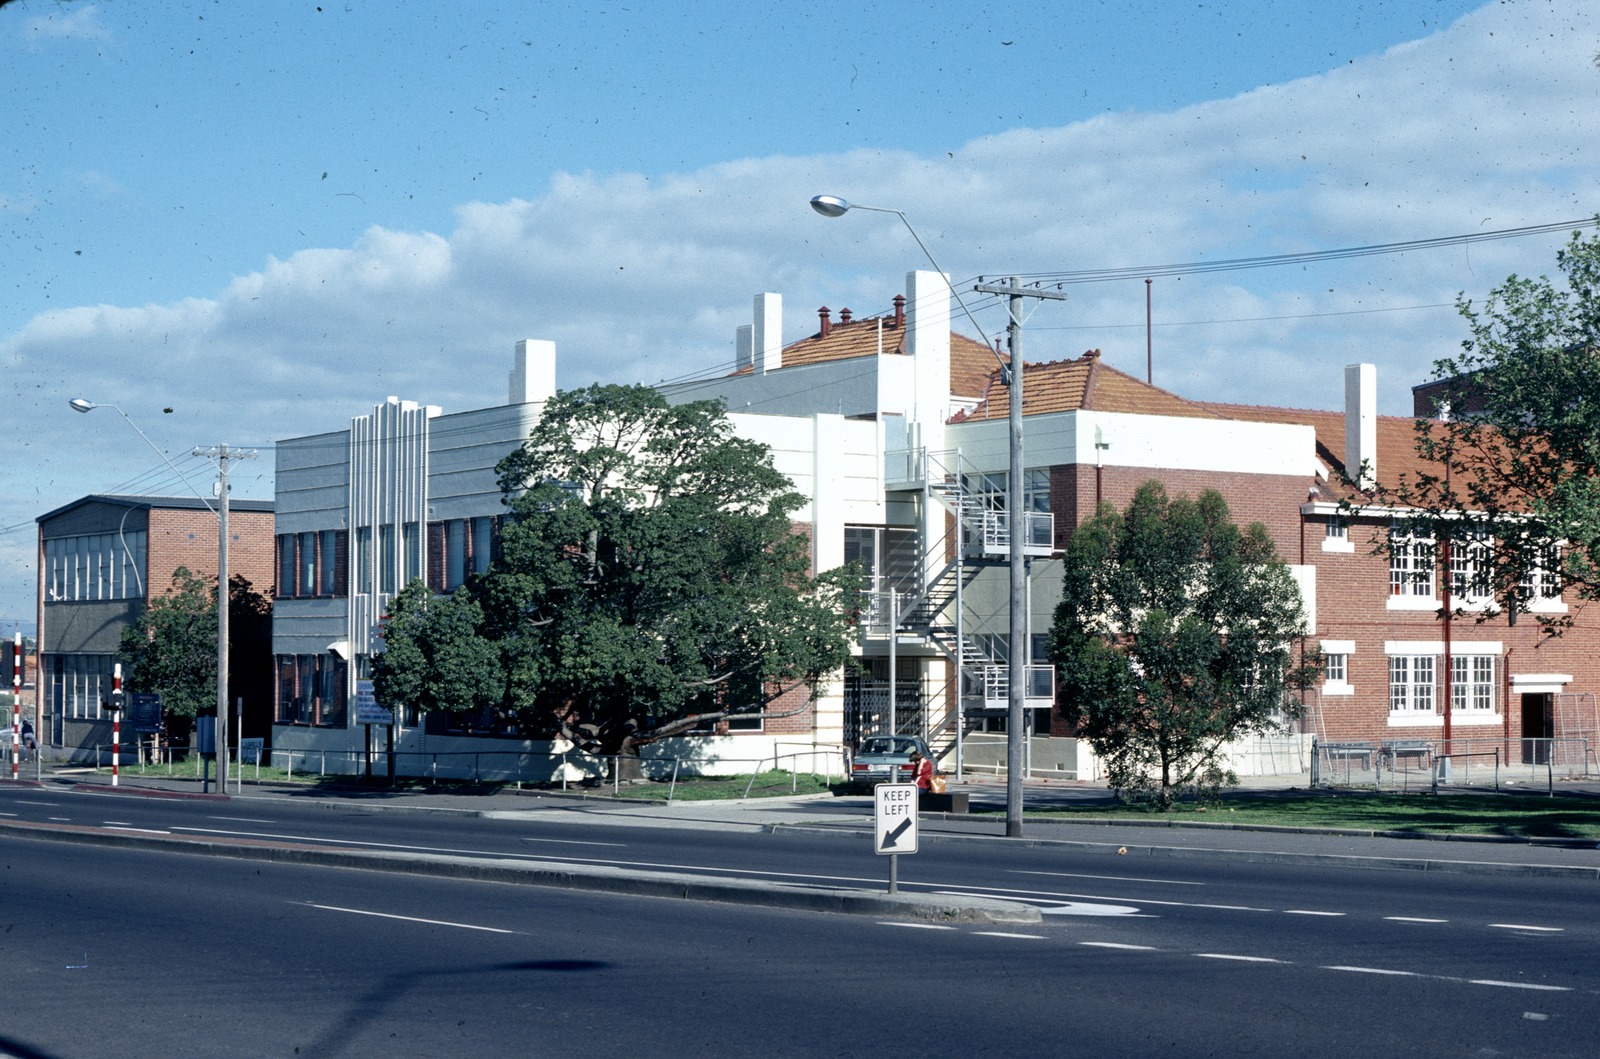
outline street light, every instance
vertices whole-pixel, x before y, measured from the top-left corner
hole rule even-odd
[[[227,446],[222,447],[220,486],[217,507],[213,507],[188,479],[121,408],[114,404],[92,402],[81,397],[69,400],[69,405],[74,411],[85,414],[102,407],[114,409],[184,482],[201,502],[219,521],[217,675],[217,722],[216,749],[220,789],[226,794],[228,787],[228,763],[227,730],[229,607],[228,569],[229,547],[227,522],[228,508],[228,490],[226,476],[228,453]]]
[[[76,412],[86,414],[98,408],[109,408],[115,410],[139,435],[146,443],[189,488],[214,516],[219,512],[200,493],[184,474],[171,461],[167,456],[138,426],[119,406],[111,403],[95,402],[80,397],[69,400],[69,406]]]
[[[1008,290],[1011,294],[1010,308],[1011,362],[1002,360],[957,291],[950,289],[961,308],[996,357],[1009,392],[1009,474],[1007,499],[1009,532],[1009,656],[1007,746],[1007,796],[1006,833],[1009,838],[1022,836],[1023,791],[1021,770],[1026,759],[1024,739],[1024,704],[1027,652],[1026,571],[1024,551],[1022,398],[1020,286],[1014,278]],[[810,199],[812,208],[823,216],[836,219],[853,208],[898,215],[937,272],[946,274],[901,210],[855,204],[837,196],[819,195]],[[957,725],[965,724],[957,688]]]

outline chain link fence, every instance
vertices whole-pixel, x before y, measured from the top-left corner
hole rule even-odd
[[[1313,787],[1349,787],[1399,791],[1448,788],[1544,787],[1553,791],[1558,782],[1600,777],[1595,742],[1587,737],[1569,738],[1486,739],[1454,738],[1450,740],[1392,739],[1377,741],[1329,741],[1317,739],[1313,742],[1310,782]]]

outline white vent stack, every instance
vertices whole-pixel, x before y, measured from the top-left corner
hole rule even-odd
[[[782,297],[776,293],[762,293],[754,297],[754,321],[752,331],[752,342],[754,361],[754,373],[758,375],[777,370],[782,367],[782,339],[781,335]]]
[[[1361,489],[1371,489],[1376,483],[1376,441],[1377,423],[1376,400],[1376,367],[1372,364],[1354,364],[1345,367],[1345,471]]]

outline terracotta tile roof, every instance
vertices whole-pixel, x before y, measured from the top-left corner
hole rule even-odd
[[[871,356],[880,352],[905,355],[906,330],[902,313],[831,323],[826,334],[819,332],[784,346],[782,353],[783,368]],[[977,399],[983,394],[989,376],[996,366],[996,356],[985,344],[951,331],[950,392],[957,398]],[[753,367],[746,365],[738,368],[733,375],[751,374]],[[1008,362],[1009,358],[1002,352],[999,360]]]
[[[1354,470],[1345,466],[1345,415],[1339,412],[1205,402],[1207,407],[1228,418],[1259,422],[1310,425],[1315,433],[1317,457],[1328,467],[1330,476],[1328,484],[1334,498],[1355,494],[1340,484],[1340,475]],[[1439,473],[1439,465],[1422,459],[1416,452],[1416,418],[1378,415],[1376,425],[1376,470],[1379,484],[1386,488],[1394,488],[1402,477],[1414,480],[1418,473]]]
[[[1100,350],[1090,350],[1079,359],[1024,365],[1024,416],[1083,409],[1111,412],[1212,419],[1226,418],[1203,403],[1188,400],[1139,380],[1100,361]],[[1009,413],[1009,389],[999,377],[998,371],[991,370],[983,402],[961,420],[1006,418]]]

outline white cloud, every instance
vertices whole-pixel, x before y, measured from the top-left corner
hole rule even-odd
[[[57,4],[46,14],[33,16],[24,21],[22,29],[29,46],[36,48],[51,40],[85,40],[105,42],[112,39],[109,29],[102,22],[98,6],[93,4],[73,5]]]
[[[1596,212],[1600,170],[1588,126],[1600,108],[1594,15],[1535,3],[1488,6],[1433,37],[1316,76],[1166,113],[1114,113],[1066,127],[999,131],[929,158],[892,150],[742,159],[679,174],[557,173],[537,196],[461,205],[449,233],[368,230],[349,247],[303,249],[236,278],[222,291],[168,305],[81,307],[45,313],[0,342],[0,363],[11,364],[5,401],[17,429],[0,440],[14,486],[0,509],[0,527],[21,522],[86,492],[108,490],[160,462],[114,418],[72,416],[64,402],[77,394],[119,404],[170,455],[222,441],[247,445],[340,427],[389,393],[458,410],[501,402],[513,343],[523,336],[557,341],[560,385],[668,379],[731,368],[734,327],[749,320],[754,293],[783,292],[787,337],[813,332],[818,305],[883,313],[923,255],[895,217],[861,212],[825,221],[805,205],[818,192],[903,210],[953,276],[1027,274],[1299,251],[1431,237],[1585,217]],[[1344,363],[1376,360],[1386,413],[1407,411],[1410,389],[1462,336],[1453,311],[1434,308],[1464,289],[1478,295],[1510,272],[1551,271],[1557,236],[1304,267],[1155,280],[1155,382],[1194,398],[1336,408]],[[1029,359],[1062,359],[1099,346],[1113,365],[1144,375],[1144,282],[1071,286],[1071,301],[1041,309],[1030,321]],[[26,598],[32,548],[0,538],[0,598]],[[96,31],[93,7],[66,11],[82,34]],[[270,459],[262,459],[255,493],[270,497]],[[991,309],[984,327],[999,335],[1004,323]]]

